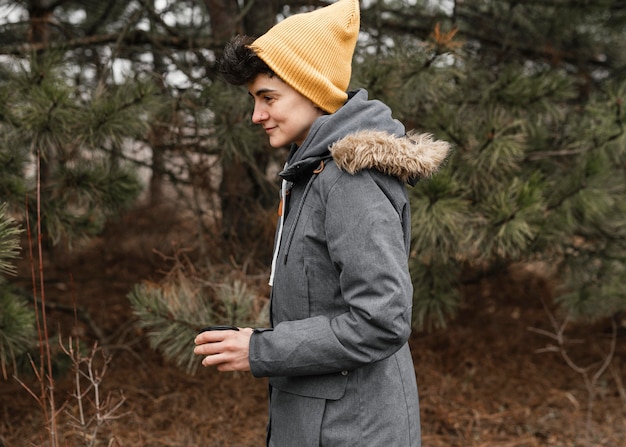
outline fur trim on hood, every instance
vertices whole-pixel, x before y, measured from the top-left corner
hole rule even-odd
[[[434,140],[432,134],[418,134],[410,132],[406,136],[398,137],[383,131],[364,130],[348,135],[341,139],[331,146],[330,151],[338,167],[347,172],[353,174],[364,169],[373,169],[398,178],[405,182],[411,183],[418,178],[424,178],[433,175],[445,159],[450,149],[450,143],[440,140]]]

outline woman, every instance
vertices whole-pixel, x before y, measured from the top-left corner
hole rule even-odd
[[[270,415],[267,444],[271,446],[387,446],[410,447],[420,445],[419,404],[413,364],[407,341],[411,332],[412,286],[408,268],[411,219],[406,186],[434,173],[445,158],[450,146],[427,135],[408,136],[402,124],[392,118],[390,109],[379,101],[369,100],[365,89],[346,93],[351,73],[351,61],[359,29],[359,0],[341,0],[329,6],[285,19],[252,43],[238,36],[226,48],[220,65],[227,82],[246,86],[254,101],[253,122],[264,127],[272,147],[292,146],[283,172],[281,214],[271,271],[271,329],[242,328],[238,331],[210,331],[197,335],[195,353],[204,356],[203,366],[215,366],[221,371],[250,370],[255,377],[270,377]]]

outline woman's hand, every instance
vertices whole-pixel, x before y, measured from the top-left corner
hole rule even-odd
[[[194,349],[194,354],[199,355],[204,355],[205,357],[202,361],[202,366],[216,366],[219,371],[250,371],[249,356],[249,349],[250,339],[253,332],[252,328],[241,328],[237,331],[233,330],[224,330],[206,331],[197,335],[194,341],[196,345]]]

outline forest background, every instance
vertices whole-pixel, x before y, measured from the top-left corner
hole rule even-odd
[[[225,43],[235,34],[259,35],[286,16],[328,4],[317,0],[138,0],[134,1],[0,0],[0,361],[2,372],[0,442],[12,445],[260,445],[263,437],[264,384],[248,377],[200,371],[189,344],[196,330],[209,324],[266,325],[268,263],[276,220],[277,175],[287,151],[268,148],[265,136],[250,123],[251,103],[245,91],[220,81],[215,64]],[[426,446],[618,445],[625,436],[624,345],[626,298],[626,143],[623,102],[626,91],[626,2],[615,0],[448,0],[362,1],[362,21],[351,86],[367,88],[371,97],[384,100],[407,127],[452,142],[455,150],[440,173],[410,189],[413,235],[410,265],[415,288],[413,349],[421,392]],[[218,392],[224,413],[207,419],[199,396]],[[194,420],[188,428],[173,412]]]

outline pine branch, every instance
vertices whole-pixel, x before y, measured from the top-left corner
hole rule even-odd
[[[118,33],[110,34],[104,34],[74,38],[59,42],[27,43],[29,44],[8,45],[0,46],[0,54],[22,56],[42,51],[64,51],[93,46],[104,46],[114,44],[118,42],[128,47],[149,45],[161,48],[166,48],[189,51],[195,48],[210,49],[215,49],[220,47],[221,43],[216,42],[212,37],[199,37],[156,35],[140,29],[135,29],[122,36]]]
[[[0,273],[11,274],[16,274],[16,267],[8,261],[14,259],[18,256],[20,251],[19,236],[22,231],[16,224],[15,220],[11,217],[7,215],[8,207],[8,203],[0,203]]]
[[[0,278],[0,369],[4,378],[8,378],[8,369],[9,365],[15,365],[17,357],[35,346],[35,329],[35,314],[24,299],[17,294]]]

